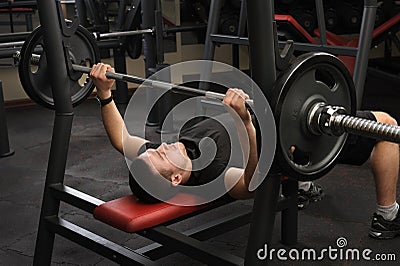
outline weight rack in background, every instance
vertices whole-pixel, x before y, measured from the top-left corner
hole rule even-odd
[[[320,37],[319,43],[304,43],[294,42],[293,47],[294,51],[305,52],[316,52],[314,51],[326,52],[337,55],[354,56],[356,57],[353,79],[355,84],[357,95],[357,107],[361,106],[368,63],[368,58],[371,45],[372,33],[374,28],[377,6],[377,0],[364,0],[364,7],[359,35],[358,47],[349,47],[328,45],[326,38],[326,25],[323,0],[315,0],[316,13],[318,26]],[[237,45],[249,46],[248,38],[244,36],[246,30],[247,12],[244,0],[242,2],[238,30],[238,35],[224,35],[218,33],[218,24],[220,17],[221,5],[221,1],[211,1],[208,25],[203,59],[210,60],[214,58],[215,48],[216,44],[233,44],[233,66],[239,66],[237,51]],[[277,40],[280,49],[282,49],[287,45],[287,41]],[[277,56],[277,65],[280,65],[279,56]],[[277,31],[279,31],[279,25],[277,20]],[[277,51],[277,55],[280,53]]]
[[[14,25],[25,25],[27,31],[32,31],[33,29],[32,19],[32,15],[36,13],[37,7],[36,1],[9,1],[3,3],[0,3],[0,14],[8,14],[9,21],[0,21],[0,25],[10,25],[10,32],[14,34]],[[14,15],[23,15],[25,20],[14,20]]]

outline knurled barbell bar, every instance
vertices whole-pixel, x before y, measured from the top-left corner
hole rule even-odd
[[[282,173],[298,180],[312,180],[323,176],[334,166],[335,160],[343,148],[348,133],[370,137],[393,142],[400,143],[400,127],[376,122],[355,117],[356,105],[355,91],[352,79],[346,67],[337,57],[326,53],[310,53],[299,56],[286,71],[282,72],[278,78],[272,91],[272,98],[270,103],[273,111],[278,132],[278,139],[275,159],[281,165]],[[42,38],[43,34],[39,28],[34,31],[24,44],[19,55],[20,59],[19,72],[22,85],[29,96],[38,103],[50,108],[54,108],[50,85],[47,79],[46,55],[43,48],[41,55],[35,55],[35,51],[39,50],[37,46],[43,46]],[[74,105],[84,100],[91,92],[93,88],[93,83],[88,76],[82,86],[79,82],[83,73],[90,73],[91,68],[86,67],[99,61],[96,44],[92,36],[86,29],[79,27],[77,32],[71,38],[69,42],[69,74],[71,85],[71,98]],[[195,96],[202,96],[220,100],[224,99],[224,94],[157,81],[124,74],[107,72],[106,77],[122,81],[140,84],[145,83],[147,86]],[[253,108],[253,100],[247,100],[247,106]]]

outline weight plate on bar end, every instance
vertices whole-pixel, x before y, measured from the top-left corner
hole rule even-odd
[[[43,28],[39,26],[31,33],[25,41],[20,52],[20,59],[18,69],[20,80],[23,87],[28,96],[37,103],[47,108],[54,109],[54,100],[52,96],[52,89],[48,76],[46,55],[44,50],[43,35]],[[100,57],[96,42],[92,34],[80,25],[76,31],[69,39],[70,46],[69,49],[70,59],[72,63],[90,67],[95,63],[100,62]],[[70,81],[70,86],[72,105],[76,106],[86,99],[90,95],[94,88],[94,84],[87,74],[78,73],[71,70],[68,74]],[[34,56],[32,55],[39,55],[40,57]]]
[[[325,53],[308,53],[298,57],[290,67],[278,77],[273,90],[272,107],[274,111],[278,133],[277,149],[275,158],[280,166],[283,174],[301,181],[314,180],[323,176],[335,165],[335,161],[343,147],[347,138],[347,133],[340,136],[317,135],[308,130],[307,121],[309,110],[317,101],[344,107],[348,114],[354,115],[356,110],[356,98],[354,84],[350,74],[344,64],[335,56]]]

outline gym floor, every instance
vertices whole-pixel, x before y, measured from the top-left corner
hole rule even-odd
[[[37,105],[6,109],[10,147],[16,151],[13,156],[0,159],[0,229],[0,265],[28,265],[32,264],[52,131],[54,113]],[[368,163],[360,167],[338,165],[328,175],[316,181],[324,187],[326,195],[324,199],[299,212],[298,232],[298,244],[294,247],[286,247],[286,249],[295,248],[300,251],[305,248],[318,250],[338,248],[337,240],[347,241],[346,249],[357,249],[360,253],[367,248],[372,251],[370,257],[392,258],[392,261],[381,261],[349,260],[331,257],[326,253],[323,260],[317,261],[294,260],[280,261],[274,252],[272,265],[375,265],[382,263],[386,265],[398,265],[400,260],[400,238],[389,240],[376,240],[368,237],[368,229],[375,206],[374,184]],[[76,108],[65,178],[65,184],[104,200],[110,200],[130,193],[127,182],[128,171],[123,157],[111,147],[102,125],[99,108],[95,100],[90,99]],[[388,111],[400,121],[399,106],[396,102],[400,82],[386,78],[368,75],[363,107]],[[151,242],[141,237],[121,232],[97,221],[89,214],[66,205],[62,203],[60,213],[62,217],[133,249],[139,248]],[[112,262],[57,235],[51,265],[114,265]],[[239,256],[244,256],[249,228],[248,225],[207,241],[211,245]],[[237,201],[232,204],[174,225],[176,230],[184,230],[228,214],[251,209],[252,201]],[[202,265],[202,264],[177,253],[160,260],[162,265]],[[280,215],[277,214],[274,237],[271,249],[279,249],[284,247],[280,242]],[[386,84],[383,90],[381,84]]]

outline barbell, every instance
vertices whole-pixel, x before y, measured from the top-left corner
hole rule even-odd
[[[94,37],[96,40],[100,40],[109,38],[120,37],[132,36],[146,34],[150,34],[155,32],[155,30],[153,29],[145,29],[141,30],[123,31],[112,32],[108,33],[102,33],[94,32],[92,33]],[[10,42],[0,43],[0,48],[17,47],[21,47],[24,43],[24,41],[12,41],[14,42]]]
[[[49,85],[46,81],[47,71],[44,49],[42,49],[41,55],[35,54],[35,49],[38,50],[38,46],[43,46],[42,29],[38,27],[25,42],[20,52],[15,53],[14,57],[19,63],[19,75],[24,89],[30,97],[39,104],[51,109],[54,109],[54,102],[51,95],[51,89],[47,89]],[[94,85],[90,79],[85,79],[85,83],[79,85],[82,73],[90,74],[91,68],[80,64],[91,64],[98,62],[98,52],[94,43],[90,38],[89,32],[80,26],[75,34],[70,41],[69,51],[71,63],[70,67],[72,71],[69,72],[73,86],[71,98],[74,106],[78,104],[83,100],[92,92]],[[170,90],[176,93],[185,94],[191,96],[203,96],[210,99],[223,100],[224,94],[168,83],[120,73],[106,72],[106,78],[113,79],[119,81],[145,85],[151,87],[164,90]],[[247,107],[253,108],[253,100],[246,100]]]
[[[355,88],[351,77],[345,65],[335,56],[325,53],[309,53],[300,56],[290,65],[288,69],[281,73],[275,82],[270,103],[273,111],[278,133],[278,139],[275,159],[280,166],[283,174],[302,181],[316,179],[326,174],[335,164],[335,160],[343,149],[348,133],[394,142],[400,143],[400,127],[355,117],[356,109]],[[47,79],[46,55],[43,46],[43,33],[40,26],[31,33],[24,44],[20,52],[16,56],[19,60],[19,76],[24,89],[31,98],[39,104],[54,109],[54,102],[51,92],[51,87]],[[82,78],[83,73],[90,73],[91,68],[87,66],[99,62],[99,56],[97,46],[92,34],[82,27],[78,27],[77,31],[68,41],[68,57],[67,61],[71,86],[71,99],[74,106],[78,105],[92,92],[94,85],[92,80],[88,76]],[[125,82],[140,84],[144,83],[148,86],[194,96],[203,96],[214,99],[223,100],[224,94],[133,76],[124,74],[107,72],[106,77]],[[248,108],[254,108],[254,102],[250,99],[246,101]]]
[[[223,100],[225,96],[225,94],[215,92],[211,91],[207,91],[190,87],[178,85],[166,82],[148,79],[143,78],[131,75],[111,72],[106,72],[105,76],[109,79],[114,79],[118,81],[127,82],[138,84],[143,84],[149,87],[160,89],[186,95],[193,96],[203,96],[208,99]],[[76,71],[89,74],[91,70],[91,68],[79,65],[72,64],[72,70]],[[246,105],[250,108],[254,108],[254,104],[252,99],[246,99]]]
[[[176,85],[171,83],[160,81],[148,79],[131,75],[111,72],[106,72],[105,76],[109,79],[113,79],[119,81],[146,85],[146,86],[176,93],[183,94],[190,96],[203,96],[208,99],[223,100],[225,96],[225,94],[215,92],[211,91],[207,91],[190,87],[180,85]],[[75,64],[71,64],[72,70],[76,72],[90,74],[92,68],[84,66]],[[39,65],[41,56],[34,53],[31,58],[31,62],[35,65]],[[251,109],[254,108],[254,103],[252,99],[246,99],[245,102],[247,107]],[[21,61],[21,56],[20,52],[16,52],[14,57],[17,61]],[[54,105],[50,107],[53,109]]]

